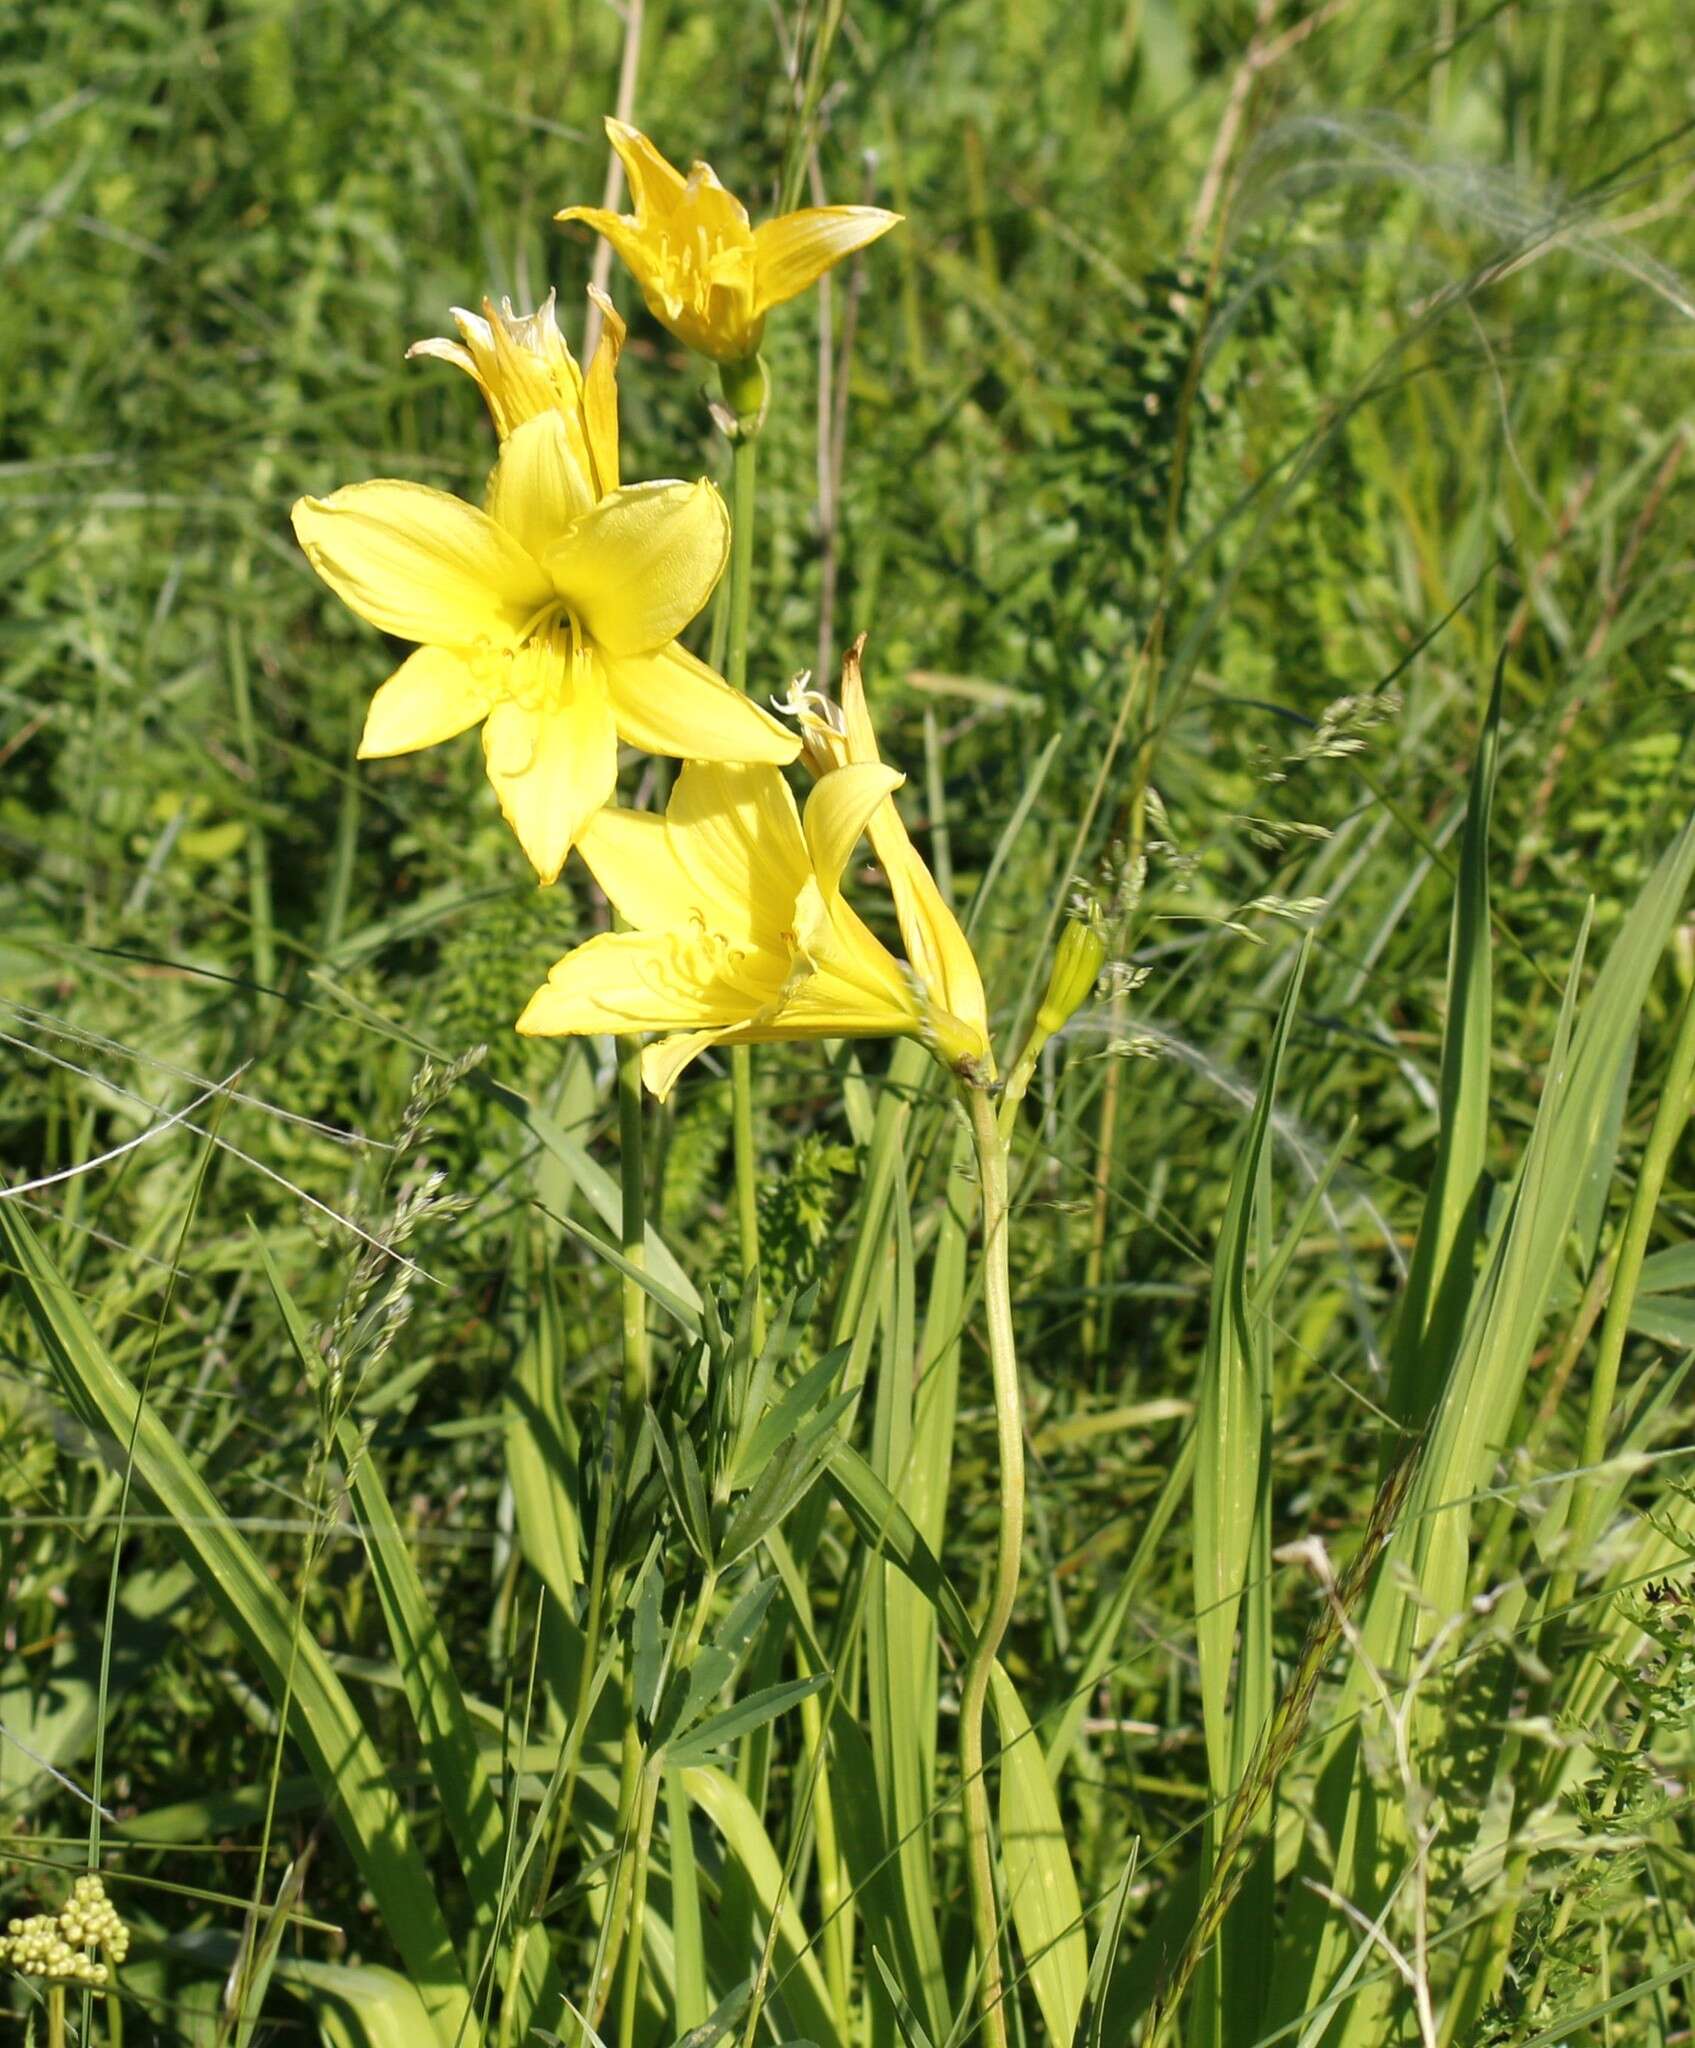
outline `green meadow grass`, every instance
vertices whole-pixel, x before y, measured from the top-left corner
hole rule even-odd
[[[1695,392],[1695,18],[1676,0],[1586,6],[1392,0],[1302,8],[1188,0],[858,0],[841,12],[813,128],[794,112],[821,10],[647,0],[634,116],[676,160],[704,156],[762,213],[796,147],[831,198],[896,206],[906,225],[771,323],[749,685],[763,701],[868,631],[867,683],[910,826],[974,938],[1004,1050],[1031,1016],[1067,900],[1099,901],[1115,946],[1103,991],[1047,1049],[1014,1133],[1012,1269],[1031,1483],[1023,1587],[993,1695],[992,1781],[1013,2040],[1030,2048],[1671,2047],[1695,2028],[1692,1828],[1691,1167]],[[55,2000],[5,1972],[7,2020],[39,2039],[515,2048],[526,2041],[954,2048],[979,2033],[956,1754],[960,1684],[1000,1506],[967,1130],[922,1052],[873,1044],[762,1049],[757,1073],[765,1349],[738,1288],[728,1068],[703,1061],[645,1127],[655,1388],[650,1421],[620,1413],[619,1108],[608,1045],[517,1039],[511,1022],[552,961],[606,917],[580,863],[538,891],[498,817],[475,740],[363,765],[352,749],[390,652],[315,583],[287,527],[294,497],[385,474],[478,493],[493,441],[469,383],[403,351],[486,293],[559,300],[574,339],[594,246],[550,215],[599,196],[625,26],[598,0],[43,1],[0,14],[0,891],[0,1918],[49,1910],[95,1864],[134,1935],[117,1998]],[[631,471],[729,477],[702,377],[615,270]],[[651,1793],[641,1854],[627,1827],[635,1771]],[[652,764],[629,762],[626,800],[658,800]]]

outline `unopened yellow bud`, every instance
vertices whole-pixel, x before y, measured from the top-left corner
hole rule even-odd
[[[1035,1036],[1044,1041],[1057,1033],[1089,998],[1106,961],[1107,951],[1105,942],[1094,920],[1072,919],[1065,925],[1057,946],[1047,987],[1037,1014]]]

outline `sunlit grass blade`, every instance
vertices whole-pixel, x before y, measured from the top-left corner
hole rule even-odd
[[[821,1967],[793,1901],[785,1893],[781,1861],[748,1798],[726,1774],[708,1766],[691,1766],[680,1773],[687,1795],[718,1831],[730,1859],[750,1888],[757,1910],[768,1923],[775,1914],[777,1926],[775,1997],[772,2002],[787,2009],[798,2028],[815,2040],[819,2048],[848,2048],[836,2025]]]
[[[997,1663],[992,1676],[992,1695],[1000,1739],[1000,1822],[1002,1865],[1010,1914],[1049,2041],[1070,2044],[1075,2036],[1088,1985],[1089,1963],[1080,1894],[1067,1845],[1065,1826],[1042,1752],[1012,1681]]]

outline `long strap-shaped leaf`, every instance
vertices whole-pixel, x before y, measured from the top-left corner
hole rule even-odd
[[[1275,1093],[1305,970],[1304,951],[1286,992],[1247,1132],[1233,1169],[1215,1266],[1207,1345],[1197,1404],[1194,1486],[1194,1581],[1197,1639],[1209,1788],[1215,1816],[1236,1792],[1273,1708],[1270,1569],[1270,1375],[1264,1351],[1264,1313],[1250,1306],[1249,1250],[1266,1196],[1267,1147]],[[1234,1954],[1247,1921],[1261,1942],[1269,1938],[1271,1871],[1262,1866],[1239,1899],[1201,1976],[1193,2040],[1209,2044],[1248,2041],[1256,2031],[1263,1981]],[[1210,1879],[1216,1819],[1208,1818],[1202,1861]],[[1232,1665],[1236,1671],[1235,1698],[1229,1697]]]
[[[293,1731],[445,2048],[477,2048],[479,2030],[435,1892],[379,1753],[320,1646],[296,1627],[289,1605],[159,1417],[146,1407],[87,1322],[79,1304],[13,1203],[0,1202],[0,1231],[15,1265],[31,1320],[71,1405],[122,1457],[133,1440],[134,1471],[169,1516],[172,1539],[279,1702],[292,1671]]]

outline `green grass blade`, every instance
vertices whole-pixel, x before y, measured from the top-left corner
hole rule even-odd
[[[567,1324],[558,1279],[550,1261],[544,1258],[527,1291],[534,1297],[518,1356],[504,1392],[506,1471],[511,1484],[524,1556],[564,1611],[571,1612],[576,1586],[581,1582],[584,1533],[579,1527],[575,1484],[578,1467],[578,1441],[564,1399],[567,1358]]]
[[[1265,1311],[1250,1302],[1250,1250],[1257,1228],[1265,1235],[1271,1114],[1307,963],[1304,949],[1276,1022],[1256,1102],[1232,1174],[1216,1255],[1207,1344],[1197,1405],[1194,1483],[1194,1591],[1201,1696],[1212,1812],[1221,1811],[1241,1782],[1274,1703],[1271,1633],[1270,1511],[1271,1393]],[[1252,1923],[1247,1940],[1261,1950],[1270,1935],[1268,1870],[1255,1869],[1196,1983],[1193,2039],[1199,2043],[1246,2043],[1256,2031],[1265,1987],[1263,1973],[1250,1969],[1240,1929]],[[1213,1820],[1208,1817],[1205,1854],[1213,1853]]]
[[[1503,675],[1506,655],[1502,649],[1473,763],[1451,920],[1446,1012],[1439,1085],[1439,1129],[1436,1153],[1400,1312],[1391,1360],[1389,1411],[1408,1428],[1420,1427],[1437,1399],[1467,1305],[1478,1226],[1478,1186],[1486,1158],[1491,1066],[1492,966],[1489,873],[1490,826],[1498,765]]]
[[[0,1230],[16,1268],[31,1321],[70,1403],[90,1426],[120,1446],[133,1440],[135,1472],[170,1519],[170,1536],[278,1700],[293,1672],[295,1734],[445,2048],[476,2048],[478,2027],[429,1873],[413,1839],[405,1810],[388,1781],[380,1754],[316,1640],[296,1634],[292,1610],[279,1588],[224,1516],[217,1501],[156,1413],[140,1406],[135,1390],[110,1358],[14,1202],[0,1204]]]

